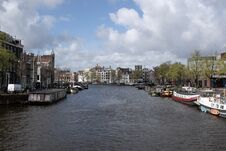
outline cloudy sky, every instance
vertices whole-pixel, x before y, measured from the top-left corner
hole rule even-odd
[[[151,68],[167,61],[177,61],[186,62],[186,58],[190,56],[195,49],[206,55],[211,55],[225,50],[226,42],[226,0],[0,0],[0,29],[22,40],[26,51],[38,54],[46,53],[53,49],[56,54],[56,64],[61,67],[68,67],[75,71],[93,66],[99,64],[104,66],[123,67],[132,67],[136,64],[140,64],[146,67]]]

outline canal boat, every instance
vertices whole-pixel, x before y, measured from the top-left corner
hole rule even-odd
[[[150,89],[152,90],[149,91],[149,95],[157,97],[158,95],[158,98],[161,94],[163,87],[159,85],[156,86]]]
[[[172,99],[175,101],[186,104],[191,105],[195,105],[194,101],[196,101],[199,95],[199,94],[196,93],[196,89],[192,87],[182,87],[182,89],[181,90],[177,92],[178,91],[173,91]]]
[[[161,97],[171,97],[173,93],[173,91],[172,90],[167,88],[168,89],[163,90],[161,93]]]
[[[201,111],[210,113],[211,114],[219,116],[224,117],[226,118],[226,99],[219,94],[212,90],[205,90],[204,92],[203,90],[197,100],[197,104],[198,104]]]
[[[67,93],[70,94],[75,94],[79,92],[79,89],[77,88],[72,87],[68,87],[66,90]]]

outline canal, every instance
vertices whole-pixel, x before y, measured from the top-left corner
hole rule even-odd
[[[47,106],[0,106],[0,150],[25,151],[48,151],[52,150],[57,151],[67,150],[92,151],[147,151],[151,150],[155,151],[171,151],[176,150],[191,151],[226,150],[226,120],[222,118],[216,117],[205,113],[201,113],[196,107],[192,107],[175,102],[168,98],[151,97],[145,92],[132,87],[104,86],[90,86],[88,90],[85,90],[75,95],[68,95],[67,99],[53,105]]]

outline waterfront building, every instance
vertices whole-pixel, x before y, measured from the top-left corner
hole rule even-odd
[[[115,70],[112,69],[110,65],[109,67],[99,66],[97,63],[97,65],[89,70],[88,75],[88,80],[86,81],[93,83],[109,84],[114,83],[115,74]]]
[[[51,88],[53,86],[54,78],[54,73],[55,59],[55,55],[53,51],[52,52],[50,55],[47,55],[37,56],[37,79],[36,88]]]
[[[35,87],[37,80],[37,58],[33,53],[29,53],[25,52],[22,54],[21,63],[21,84],[23,88],[33,90]]]
[[[133,83],[132,78],[132,69],[128,68],[124,68],[118,67],[116,70],[116,75],[117,83],[120,84],[125,84],[125,85]]]
[[[9,83],[14,84],[16,83],[19,84],[21,81],[21,74],[20,70],[21,56],[23,52],[23,47],[24,47],[21,42],[21,40],[15,38],[10,35],[9,34],[2,31],[0,31],[0,48],[2,48],[14,53],[16,57],[17,61],[13,63],[12,64],[7,70],[8,71],[0,71],[2,75],[0,78],[0,89],[5,89]]]
[[[55,68],[54,73],[54,83],[55,87],[59,87],[72,85],[77,82],[78,82],[77,78],[78,76],[76,72],[71,72],[69,69],[65,68],[66,69]]]
[[[226,62],[226,52],[222,52],[222,53],[216,55],[210,56],[202,56],[198,57],[198,60],[194,60],[194,58],[188,58],[188,69],[190,69],[191,70],[193,66],[197,65],[198,66],[196,70],[197,70],[198,76],[197,83],[199,84],[196,86],[204,88],[207,87],[226,87],[226,68],[225,70]],[[203,75],[203,69],[208,70],[208,76],[205,72]]]

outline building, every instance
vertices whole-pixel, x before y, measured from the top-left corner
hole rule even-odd
[[[35,87],[37,80],[37,58],[33,53],[29,53],[25,52],[22,54],[21,63],[21,83],[23,88],[33,90]]]
[[[127,84],[125,85],[132,83],[132,69],[128,68],[124,68],[118,67],[116,70],[116,75],[117,83],[120,84]]]
[[[20,68],[21,56],[23,52],[23,47],[24,47],[21,42],[22,41],[13,37],[7,33],[0,31],[0,48],[5,49],[9,51],[14,53],[17,61],[13,62],[11,66],[5,71],[0,71],[2,75],[0,78],[0,89],[5,89],[9,83],[14,84],[16,83],[19,84],[21,81],[21,73]]]
[[[188,68],[191,70],[193,66],[197,65],[198,66],[197,70],[198,76],[197,83],[198,83],[197,87],[226,87],[226,52],[224,52],[213,56],[202,56],[198,57],[198,60],[195,60],[191,58],[188,58]],[[204,70],[208,70],[208,75],[204,74],[201,74],[204,68],[206,69]]]
[[[36,87],[37,89],[42,88],[49,88],[53,87],[54,79],[54,73],[55,59],[55,55],[53,51],[50,55],[47,55],[37,56],[37,78]]]
[[[142,65],[135,65],[135,71],[142,71]]]
[[[78,82],[78,78],[77,80],[78,74],[76,72],[72,72],[68,69],[65,69],[55,68],[54,73],[54,87],[72,86],[74,83]]]
[[[110,65],[109,67],[99,66],[98,63],[95,67],[91,68],[87,74],[85,75],[88,77],[87,81],[93,83],[109,84],[114,83],[115,74],[115,70],[112,69]]]
[[[91,77],[90,79],[91,74],[90,69],[84,69],[86,70],[78,71],[78,82],[83,83],[90,83],[91,81]]]

